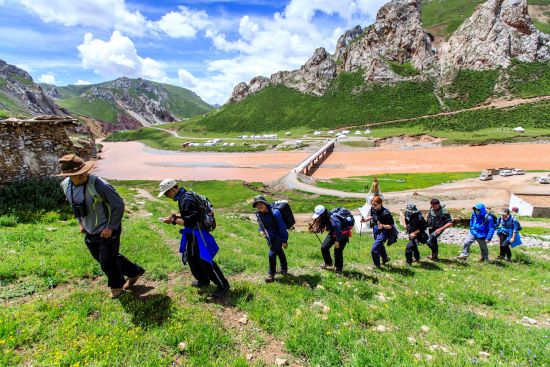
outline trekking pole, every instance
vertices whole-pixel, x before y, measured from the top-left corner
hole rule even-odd
[[[314,233],[318,240],[321,245],[323,245],[323,244],[319,237],[317,233]]]
[[[265,237],[269,248],[270,247],[271,249],[272,245],[270,239],[269,234],[265,228],[265,226],[263,222],[260,217],[258,212],[256,212],[256,215],[260,228],[265,235]]]

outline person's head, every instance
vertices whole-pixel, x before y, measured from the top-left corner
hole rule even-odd
[[[509,208],[502,208],[499,212],[503,219],[507,219],[510,215],[510,211]]]
[[[177,181],[173,179],[164,179],[159,185],[159,191],[158,197],[166,196],[172,199],[176,196],[179,191],[179,188],[177,184]]]
[[[514,206],[511,210],[511,212],[513,212],[517,214],[519,213],[519,208],[515,207]]]
[[[435,210],[439,210],[441,207],[441,205],[439,199],[435,198],[433,198],[430,202],[431,208]]]
[[[372,198],[371,203],[372,207],[376,210],[380,209],[382,206],[383,201],[381,197],[377,195]]]
[[[267,201],[264,196],[260,195],[259,195],[255,197],[252,206],[259,212],[264,213],[268,212],[269,208],[269,205]]]
[[[317,205],[314,210],[314,212],[312,216],[312,219],[316,220],[319,218],[324,216],[327,212],[326,208],[322,205]]]
[[[74,185],[80,185],[86,183],[88,179],[90,172],[94,165],[93,161],[84,162],[80,157],[74,154],[70,154],[64,156],[59,159],[58,163],[60,168],[62,172],[56,176],[61,177],[69,177],[71,181]]]
[[[482,203],[477,203],[472,209],[474,214],[475,214],[478,216],[484,216],[486,213],[486,209],[484,204]]]
[[[310,232],[319,233],[324,231],[327,227],[330,221],[329,214],[328,210],[322,205],[317,205],[314,210],[312,217],[313,221],[310,225],[309,230]]]
[[[405,210],[407,214],[415,214],[419,212],[419,211],[415,204],[413,203],[408,203]]]

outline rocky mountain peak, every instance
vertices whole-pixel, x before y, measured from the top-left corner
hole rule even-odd
[[[346,48],[350,43],[363,34],[364,30],[359,24],[353,28],[347,31],[341,36],[339,38],[337,42],[335,53],[335,58],[340,60]]]

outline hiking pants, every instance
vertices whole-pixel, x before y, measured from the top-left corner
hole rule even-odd
[[[406,261],[408,264],[412,264],[414,258],[415,262],[420,260],[420,254],[418,248],[418,238],[414,238],[409,240],[408,244],[406,245],[406,249],[405,253]]]
[[[219,287],[223,287],[229,284],[223,273],[215,261],[209,262],[200,258],[200,254],[198,246],[193,235],[188,235],[187,240],[188,247],[187,250],[187,260],[193,277],[199,282],[201,286],[206,286],[210,284],[210,281]],[[182,255],[182,261],[183,259],[185,255]],[[189,244],[193,244],[190,247]]]
[[[124,276],[131,278],[143,273],[144,269],[138,265],[133,263],[124,256],[119,253],[120,243],[121,227],[117,230],[113,231],[110,238],[101,238],[99,234],[86,234],[85,239],[85,243],[94,259],[100,264],[102,271],[106,274],[108,281],[109,288],[122,288],[126,281]]]
[[[387,231],[385,230],[375,230],[374,235],[375,240],[372,246],[371,250],[371,254],[373,262],[378,268],[381,264],[380,258],[386,261],[388,257],[387,254],[386,249],[384,245],[388,238]]]
[[[510,246],[510,243],[508,239],[508,234],[506,233],[499,233],[498,236],[499,236],[500,244],[499,248],[500,250],[500,257],[507,258],[505,259],[511,260],[512,254]]]
[[[432,255],[437,255],[438,253],[438,241],[439,235],[437,236],[432,232],[430,232],[429,235],[427,242],[427,246],[431,249],[432,253]]]
[[[473,243],[477,241],[480,247],[481,255],[483,259],[488,260],[489,257],[487,244],[485,238],[477,238],[473,235],[470,233],[465,241],[463,246],[463,250],[460,256],[464,257],[468,257],[469,256],[470,248]]]
[[[276,271],[276,262],[278,256],[281,268],[281,271],[288,271],[288,266],[286,256],[283,248],[282,247],[282,243],[273,243],[268,253],[269,265],[268,275],[275,275]]]
[[[322,243],[321,250],[325,265],[329,266],[333,266],[333,261],[330,252],[331,247],[335,244],[336,238],[328,234]],[[342,235],[341,240],[339,244],[339,248],[334,248],[334,263],[336,270],[342,271],[343,267],[343,252],[345,247],[349,241],[349,236],[345,235]]]

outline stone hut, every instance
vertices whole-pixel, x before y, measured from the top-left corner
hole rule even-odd
[[[93,158],[96,154],[95,143],[87,127],[78,123],[76,119],[65,116],[40,116],[29,119],[18,119],[12,118],[0,121],[0,185],[31,177],[46,177],[58,173],[58,158],[66,154],[75,153],[85,159]]]

